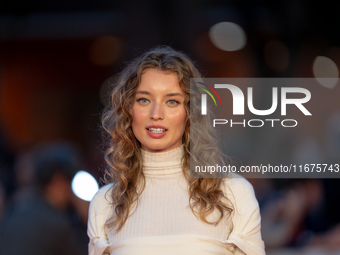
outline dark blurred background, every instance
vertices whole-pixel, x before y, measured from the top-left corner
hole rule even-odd
[[[195,61],[205,77],[338,77],[340,61],[340,37],[337,32],[340,27],[339,2],[329,1],[288,0],[284,1],[218,1],[214,0],[162,1],[117,1],[113,0],[81,1],[67,0],[47,1],[1,0],[0,5],[0,221],[4,227],[0,231],[6,237],[18,213],[23,207],[27,187],[37,189],[37,178],[34,173],[36,153],[47,144],[63,141],[77,148],[81,169],[93,175],[99,183],[102,172],[103,158],[99,128],[101,111],[104,106],[108,79],[123,68],[124,63],[148,49],[157,45],[168,45],[185,52]],[[263,212],[263,233],[269,254],[332,254],[340,251],[340,211],[338,203],[339,180],[277,180],[257,179],[252,181]],[[315,108],[319,104],[327,111],[328,121],[323,130],[313,129],[313,123],[307,123],[310,128],[299,132],[307,135],[295,148],[299,157],[311,156],[339,163],[340,147],[340,117],[339,84],[328,87],[328,96],[315,101]],[[78,254],[87,254],[86,223],[88,203],[73,196],[66,207],[58,208],[69,222],[62,231],[70,227]],[[331,153],[323,158],[323,150],[330,147]],[[222,48],[227,43],[237,46],[233,49]],[[241,30],[234,31],[230,24],[236,24]],[[58,177],[55,186],[63,183]],[[237,144],[243,144],[238,138]]]

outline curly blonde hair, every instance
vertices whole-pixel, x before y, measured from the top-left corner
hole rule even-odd
[[[182,169],[188,183],[189,203],[193,214],[204,222],[210,224],[218,224],[225,215],[230,215],[233,210],[222,189],[223,179],[219,178],[190,178],[190,155],[193,155],[191,165],[201,165],[207,162],[214,163],[223,161],[222,153],[217,145],[215,133],[207,119],[201,115],[199,106],[200,90],[190,82],[190,78],[200,78],[201,76],[191,60],[186,55],[167,46],[153,48],[128,64],[126,68],[120,73],[113,84],[110,94],[110,101],[102,116],[102,125],[105,131],[104,142],[108,144],[104,155],[107,165],[104,178],[106,184],[113,183],[111,196],[115,214],[106,223],[107,227],[121,230],[129,216],[132,204],[138,201],[145,186],[145,178],[142,167],[143,163],[140,143],[136,138],[132,130],[132,108],[136,91],[142,76],[149,69],[156,69],[162,71],[169,71],[177,74],[180,86],[185,94],[184,104],[186,112],[186,125],[182,140],[185,150],[182,160]],[[207,222],[207,216],[217,209],[221,215],[216,222]],[[190,100],[194,102],[190,111]],[[190,135],[190,127],[192,132]]]

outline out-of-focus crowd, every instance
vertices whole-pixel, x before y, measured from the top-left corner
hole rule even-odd
[[[86,227],[88,208],[89,203],[80,199],[73,194],[71,187],[71,182],[76,172],[84,166],[84,162],[76,147],[68,142],[56,142],[37,146],[19,155],[12,155],[7,149],[3,139],[1,139],[0,152],[0,244],[0,254],[36,254],[58,254],[87,255],[87,246],[88,240],[86,232]]]
[[[340,254],[340,206],[337,204],[340,190],[339,180],[334,179],[251,179],[261,206],[262,228],[262,235],[265,242],[267,254],[271,255],[306,254],[324,255],[327,254]]]

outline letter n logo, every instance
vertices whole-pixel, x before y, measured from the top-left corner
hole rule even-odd
[[[206,90],[209,89],[214,92],[214,93],[217,97],[218,98],[221,105],[222,107],[222,102],[220,97],[219,95],[214,88],[209,85],[204,83],[199,82],[197,83],[201,84],[206,87],[207,89],[203,88],[199,87],[197,88],[200,89],[204,91],[213,99],[215,106],[217,106],[216,100],[215,99],[211,92],[208,90]],[[206,94],[202,94],[201,103],[201,113],[202,115],[206,115],[207,113],[207,96]]]

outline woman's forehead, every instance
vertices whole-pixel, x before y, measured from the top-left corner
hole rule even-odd
[[[150,69],[142,75],[141,80],[137,88],[137,90],[141,90],[160,91],[158,92],[165,91],[169,91],[169,90],[177,92],[182,92],[182,90],[176,73],[167,71],[163,71],[156,69]]]

